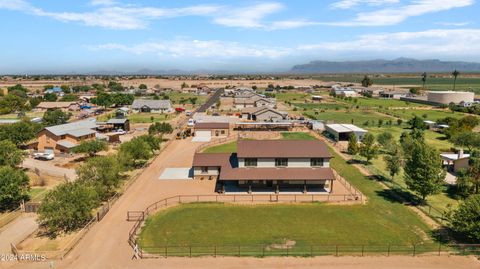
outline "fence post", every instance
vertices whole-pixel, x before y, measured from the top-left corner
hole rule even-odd
[[[192,255],[192,248],[193,247],[189,246],[189,256],[191,259]]]
[[[238,257],[242,256],[241,255],[241,246],[238,246]]]
[[[338,245],[336,245],[336,255],[334,256],[338,256]]]
[[[288,258],[289,254],[289,249],[287,245],[286,247],[286,255]]]
[[[313,247],[311,244],[310,249],[310,256],[313,257]]]
[[[441,254],[441,243],[439,243],[438,252],[438,256],[442,255]]]
[[[389,256],[390,252],[390,244],[388,244],[387,258]]]
[[[165,247],[165,258],[169,257],[168,256],[168,249],[167,251],[168,247],[166,245]]]
[[[362,252],[362,258],[364,255],[364,245],[362,245],[361,254]]]
[[[416,254],[416,246],[417,245],[413,244],[413,256],[417,255]]]
[[[262,245],[262,257],[265,257],[265,245]]]
[[[218,256],[216,255],[217,253],[217,247],[215,244],[214,249],[214,257]]]

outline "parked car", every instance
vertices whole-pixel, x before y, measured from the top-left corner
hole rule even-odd
[[[220,116],[220,114],[216,112],[212,113],[212,116]]]
[[[122,129],[119,129],[115,131],[116,134],[125,135],[127,132],[126,131]]]
[[[183,112],[186,110],[184,108],[178,107],[174,109],[176,110],[174,111],[179,112]]]
[[[195,125],[195,120],[190,118],[188,121],[187,126],[192,127]]]
[[[186,116],[191,116],[192,114],[192,112],[190,111],[186,111],[185,115],[186,113]]]
[[[34,153],[33,158],[34,156],[34,159],[51,160],[55,159],[54,158],[54,153],[52,152],[37,152],[39,153]]]

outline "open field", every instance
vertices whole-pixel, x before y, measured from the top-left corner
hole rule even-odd
[[[282,205],[272,206],[266,205],[246,206],[211,203],[193,204],[184,205],[161,212],[148,219],[140,237],[140,245],[147,251],[154,246],[174,245],[178,246],[199,245],[203,246],[226,245],[270,245],[281,244],[287,241],[296,242],[292,250],[311,244],[333,245],[338,244],[365,244],[369,245],[380,244],[418,244],[432,242],[429,235],[429,228],[415,213],[393,198],[390,192],[382,188],[378,183],[363,176],[358,170],[332,151],[334,158],[331,164],[340,174],[364,193],[369,199],[367,205],[355,205],[351,206],[320,204]],[[231,151],[235,142],[223,147],[216,146],[214,152]],[[334,229],[325,228],[334,226]]]
[[[300,132],[283,132],[281,133],[282,139],[289,140],[316,140],[316,138],[312,136],[308,133]]]
[[[357,105],[361,107],[376,108],[387,108],[391,107],[395,108],[402,107],[408,108],[409,107],[417,107],[426,106],[426,105],[409,102],[393,99],[371,98],[358,97],[351,100],[352,101],[342,100],[338,100],[338,102],[345,103],[352,105]]]
[[[415,115],[423,118],[426,120],[430,120],[435,121],[439,119],[442,119],[448,117],[459,118],[472,114],[468,114],[459,112],[453,112],[449,110],[440,110],[424,109],[426,110],[418,109],[396,109],[398,110],[393,110],[388,112],[397,117],[402,118],[407,120],[411,118]]]
[[[307,117],[318,120],[331,121],[338,123],[346,123],[350,124],[351,123],[356,124],[363,128],[363,124],[367,121],[372,121],[378,122],[381,118],[381,120],[386,121],[390,119],[395,120],[395,119],[386,115],[368,111],[352,111],[348,112],[344,111],[334,111],[320,112],[316,114],[312,111],[307,111],[302,113]]]
[[[412,76],[390,75],[390,77],[378,77],[370,76],[373,81],[374,86],[377,85],[385,85],[389,86],[394,85],[399,86],[403,85],[416,86],[422,86],[420,75],[416,76]],[[442,77],[429,77],[426,84],[426,88],[429,90],[449,90],[453,89],[453,78],[446,76]],[[480,92],[480,77],[464,77],[460,76],[457,80],[456,90],[464,90],[473,89],[476,93]],[[324,81],[334,81],[343,82],[360,83],[364,75],[351,75],[347,74],[347,75],[316,76],[313,78]]]

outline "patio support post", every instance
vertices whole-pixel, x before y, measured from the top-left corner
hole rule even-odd
[[[279,186],[278,181],[276,185],[276,189],[275,193],[278,194],[279,192]]]
[[[249,181],[248,193],[251,194],[252,190],[251,181]]]
[[[304,182],[304,188],[303,193],[306,194],[307,192],[306,179]]]
[[[333,181],[335,180],[331,179],[330,182],[330,193],[334,192],[333,191]]]
[[[226,193],[225,192],[225,183],[226,182],[222,181],[222,194]]]

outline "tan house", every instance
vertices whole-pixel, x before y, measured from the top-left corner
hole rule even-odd
[[[96,132],[97,125],[95,120],[85,120],[81,121],[48,127],[47,127],[40,131],[37,135],[38,142],[35,147],[35,150],[47,152],[62,152],[67,153],[81,142],[87,140],[92,140],[96,138],[97,130]]]
[[[223,193],[245,191],[249,193],[255,192],[266,193],[270,192],[277,193],[284,191],[289,192],[310,192],[329,193],[333,190],[335,178],[333,171],[329,164],[332,157],[325,142],[317,140],[312,141],[302,140],[239,140],[237,144],[238,152],[231,154],[195,153],[193,163],[193,173],[195,179],[213,179],[217,180],[218,191]]]
[[[59,109],[65,112],[70,111],[76,111],[80,109],[79,103],[75,102],[41,102],[41,103],[37,105],[36,109],[41,111],[54,110]]]
[[[194,127],[195,135],[196,136],[201,136],[203,135],[213,137],[225,137],[229,136],[230,130],[230,124],[227,122],[197,122]]]
[[[238,109],[244,108],[255,107],[264,107],[262,106],[274,107],[276,104],[275,100],[273,99],[262,97],[256,95],[248,98],[234,98],[234,107]]]

